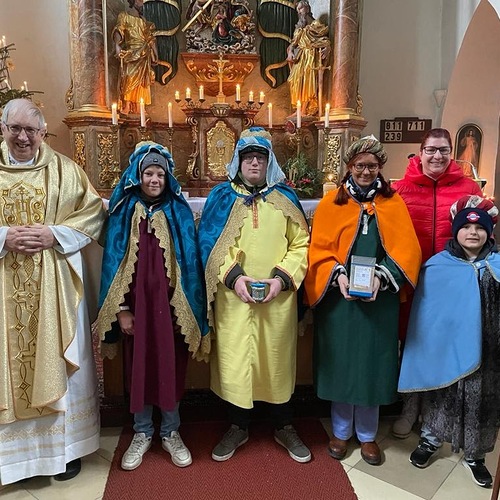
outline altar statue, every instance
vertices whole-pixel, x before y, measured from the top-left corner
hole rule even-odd
[[[112,37],[115,44],[115,52],[120,61],[119,93],[120,101],[120,111],[125,114],[138,112],[137,105],[142,98],[146,105],[151,104],[151,96],[150,87],[156,78],[151,67],[157,63],[158,58],[155,35],[155,25],[143,19],[143,0],[128,0],[129,10],[119,13],[116,25],[112,33]]]
[[[323,73],[328,67],[324,66],[330,54],[330,42],[328,36],[328,27],[312,17],[310,3],[306,0],[300,0],[296,7],[299,19],[295,27],[293,39],[287,50],[287,60],[293,65],[288,79],[290,90],[291,103],[293,108],[300,99],[302,106],[302,113],[306,116],[315,116],[318,112],[318,96],[322,95]]]

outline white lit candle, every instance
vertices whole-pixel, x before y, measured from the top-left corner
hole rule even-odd
[[[114,103],[112,105],[112,124],[117,126],[118,122],[117,105],[118,104]]]
[[[24,81],[24,87],[26,91],[30,90],[28,88],[27,81]]]
[[[273,111],[273,107],[272,103],[269,103],[268,106],[268,127],[271,128],[273,127],[273,115],[272,117]]]
[[[204,100],[204,87],[202,84],[199,88],[199,99],[200,101]]]
[[[180,93],[179,91],[175,91],[174,99],[178,102],[180,101]]]
[[[260,91],[259,96],[259,104],[263,104],[264,102],[265,95],[263,91]]]
[[[146,123],[145,108],[144,100],[142,97],[140,100],[140,121],[141,127],[146,127]]]
[[[10,91],[11,89],[11,87],[9,83],[7,78],[5,78],[4,81],[5,84]]]
[[[191,90],[188,86],[188,88],[186,88],[185,94],[185,98],[186,100],[191,99]]]
[[[236,87],[236,99],[235,97],[236,102],[240,102],[241,100],[241,88],[240,84],[237,84]]]
[[[1,46],[4,47],[6,47],[6,39],[5,35],[3,36],[2,37],[1,42]]]
[[[172,104],[170,101],[168,104],[168,127],[171,128],[173,127],[173,121],[172,108]]]
[[[21,91],[24,91],[24,85],[21,86]]]
[[[302,101],[298,100],[296,106],[297,110],[296,119],[296,124],[297,128],[301,128],[301,102]]]
[[[329,119],[330,109],[330,105],[328,102],[325,106],[325,110],[324,125],[325,128],[329,128]]]
[[[251,103],[255,102],[254,101],[254,93],[255,92],[251,91],[249,93],[248,101]]]

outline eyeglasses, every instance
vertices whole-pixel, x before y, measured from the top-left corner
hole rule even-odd
[[[363,164],[359,163],[361,164],[355,164],[354,163],[353,168],[357,173],[361,173],[366,169],[368,169],[370,173],[371,172],[375,172],[379,168],[379,164],[377,163],[367,164]]]
[[[451,154],[451,147],[447,146],[445,147],[441,147],[437,148],[437,147],[428,146],[422,148],[425,154],[430,155],[434,155],[438,150],[442,156]]]
[[[33,138],[41,129],[30,127],[23,127],[16,125],[9,125],[5,123],[4,124],[5,126],[13,136],[19,136],[23,129],[29,138]]]
[[[247,163],[252,163],[254,159],[255,158],[259,164],[263,164],[267,161],[267,157],[265,155],[255,154],[250,154],[246,155],[242,155],[242,162]]]

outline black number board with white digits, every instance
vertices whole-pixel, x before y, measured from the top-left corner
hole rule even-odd
[[[415,117],[399,117],[391,120],[380,120],[380,141],[383,143],[421,143],[422,139],[426,132],[432,128],[432,119],[422,119]]]

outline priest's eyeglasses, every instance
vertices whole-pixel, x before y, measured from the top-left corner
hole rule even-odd
[[[9,125],[5,123],[4,124],[5,126],[9,131],[12,135],[16,136],[20,135],[21,131],[24,130],[26,134],[29,138],[31,138],[35,137],[38,132],[40,132],[41,129],[30,127],[23,127],[16,125]]]
[[[377,171],[379,167],[378,163],[365,164],[359,163],[357,163],[353,165],[354,172],[361,173],[366,169],[370,170],[369,171],[369,172],[373,172]]]
[[[443,147],[436,147],[429,146],[421,148],[425,154],[432,156],[432,155],[436,154],[437,151],[439,151],[441,155],[446,156],[444,155],[448,155],[451,153],[451,149],[449,146]]]

